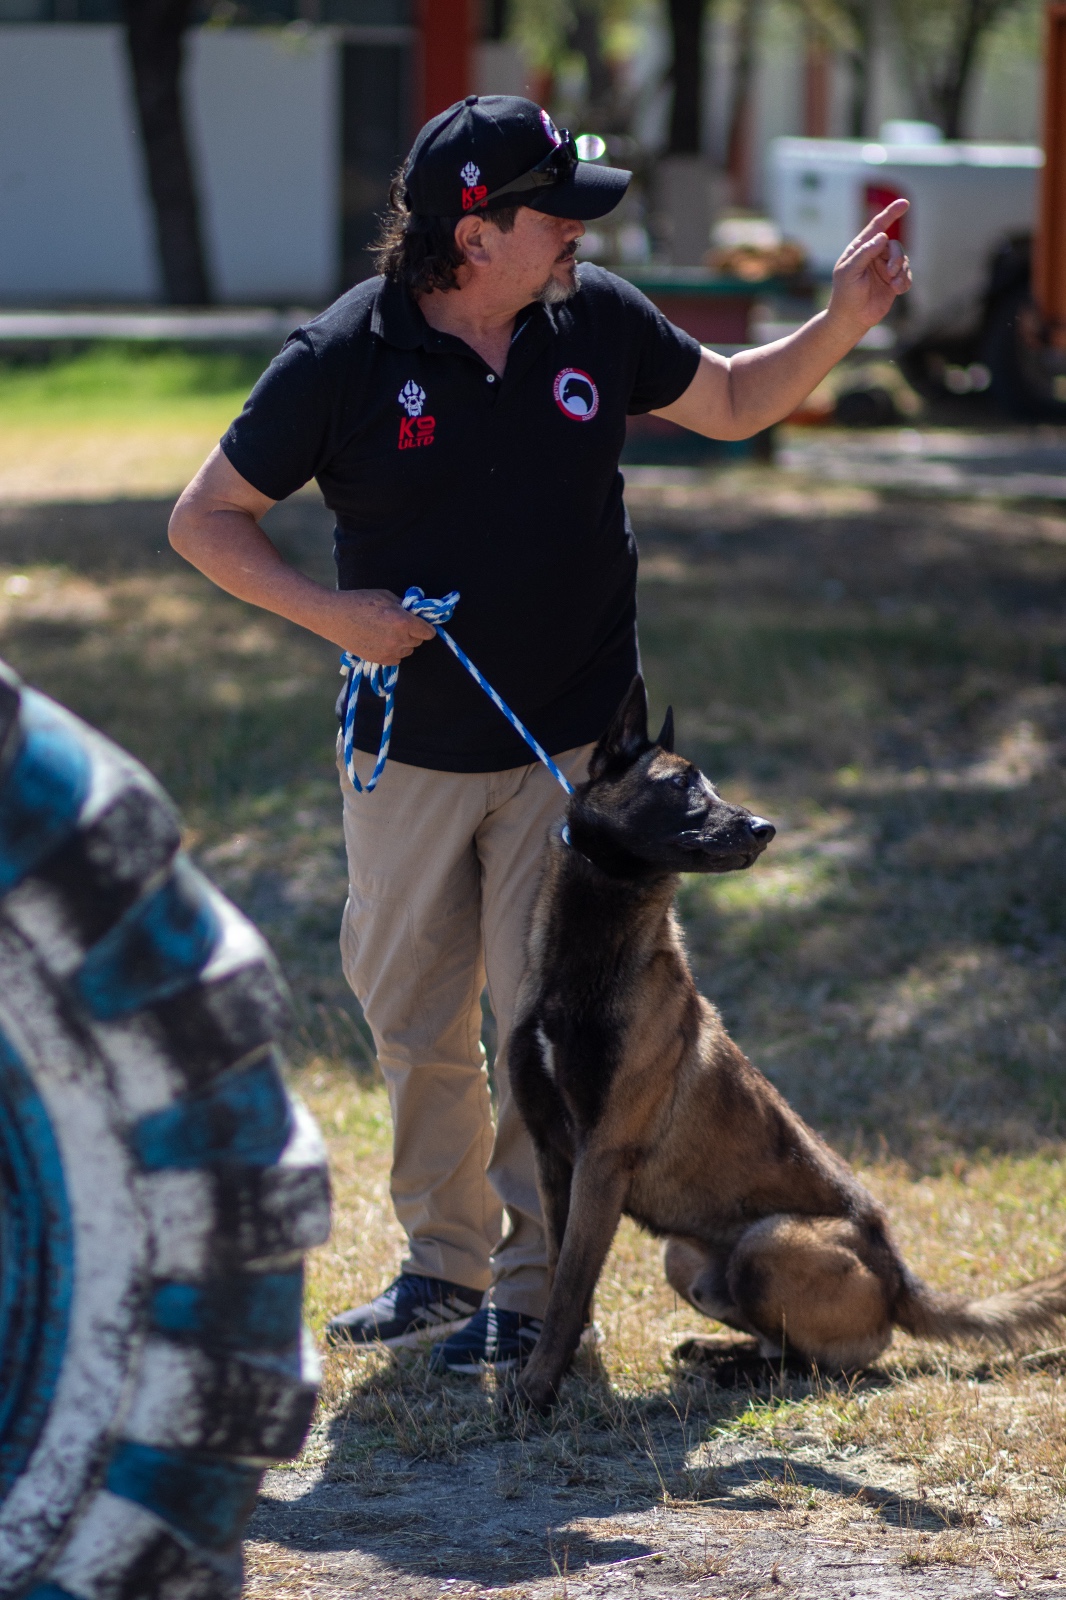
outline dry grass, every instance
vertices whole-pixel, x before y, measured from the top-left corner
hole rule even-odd
[[[719,1390],[671,1362],[670,1352],[685,1334],[715,1332],[675,1299],[662,1276],[659,1245],[624,1222],[600,1283],[595,1314],[604,1336],[598,1360],[583,1357],[550,1424],[500,1418],[491,1382],[447,1384],[428,1376],[420,1357],[334,1353],[327,1360],[322,1410],[304,1460],[357,1483],[365,1493],[386,1493],[394,1461],[459,1460],[464,1451],[519,1438],[519,1449],[501,1457],[495,1491],[503,1500],[522,1496],[532,1476],[614,1491],[628,1505],[651,1499],[677,1511],[696,1503],[741,1506],[753,1497],[808,1530],[845,1530],[852,1545],[878,1539],[885,1524],[904,1530],[903,1558],[915,1563],[987,1564],[1014,1578],[1056,1567],[1066,1554],[1058,1528],[1066,1482],[1066,1348],[997,1362],[899,1337],[877,1370],[852,1383],[789,1380],[755,1391]],[[910,1264],[937,1287],[983,1294],[1059,1263],[1066,1161],[1047,1156],[972,1162],[917,1181],[897,1161],[864,1166],[862,1177],[889,1208]],[[338,1203],[333,1241],[314,1256],[308,1310],[316,1327],[336,1308],[374,1294],[394,1268],[401,1240],[388,1203],[388,1110],[383,1088],[353,1084],[346,1071],[322,1060],[305,1066],[299,1081],[327,1136]],[[738,1443],[748,1452],[739,1479],[722,1475]]]
[[[94,348],[70,359],[45,365],[0,363],[0,503],[114,498],[174,494],[190,479],[241,406],[247,389],[265,361],[245,356],[202,354],[165,347],[126,347],[113,345]]]
[[[1066,943],[1063,752],[1066,747],[1066,520],[999,508],[903,503],[744,473],[712,484],[632,495],[645,560],[641,602],[645,660],[656,709],[675,701],[683,743],[733,797],[750,799],[783,826],[770,855],[752,874],[687,886],[681,904],[700,981],[744,1046],[809,1118],[856,1160],[891,1212],[911,1265],[935,1284],[982,1293],[1048,1269],[1060,1259],[1065,1189],[1061,962]],[[698,1322],[666,1291],[655,1245],[625,1224],[599,1290],[600,1358],[583,1357],[551,1426],[501,1420],[490,1385],[443,1385],[414,1358],[330,1356],[321,1414],[305,1457],[374,1498],[405,1472],[494,1450],[493,1503],[521,1504],[533,1482],[576,1495],[584,1484],[620,1507],[656,1506],[679,1522],[704,1507],[729,1531],[739,1513],[856,1552],[893,1536],[891,1560],[988,1564],[1008,1579],[1066,1568],[1061,1525],[1066,1458],[1062,1353],[998,1364],[899,1341],[880,1371],[851,1386],[789,1382],[754,1392],[721,1390],[670,1362],[672,1346]],[[330,1138],[338,1201],[334,1240],[313,1261],[308,1302],[312,1323],[375,1292],[394,1270],[400,1246],[387,1195],[388,1120],[357,1011],[338,974],[335,941],[345,882],[331,764],[336,661],[330,648],[215,593],[163,548],[164,503],[0,511],[0,650],[19,670],[137,751],[178,797],[194,847],[217,879],[260,922],[280,953],[298,1001],[291,1046],[295,1077]],[[304,1557],[256,1544],[253,1594],[333,1593]],[[286,550],[328,571],[328,522],[307,498],[275,513],[275,533]],[[693,1583],[725,1567],[696,1526],[685,1548]]]
[[[227,427],[234,408],[216,403],[177,408],[168,416],[124,423],[117,441],[113,423],[72,422],[60,429],[48,426],[4,422],[0,432],[0,502],[19,503],[175,494],[191,479]]]

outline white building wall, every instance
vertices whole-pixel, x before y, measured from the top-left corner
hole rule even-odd
[[[153,237],[121,31],[118,27],[51,24],[7,26],[0,29],[0,297],[9,302],[143,300],[157,297],[158,281]]]
[[[1019,17],[1017,27],[1008,25],[996,31],[986,47],[965,114],[967,136],[977,140],[1002,140],[1042,144],[1043,123],[1044,69],[1041,52],[1042,17]]]
[[[133,302],[156,300],[160,288],[148,191],[121,29],[115,25],[0,26],[0,300],[10,303]],[[206,252],[217,297],[222,301],[323,302],[334,293],[339,268],[340,54],[330,31],[202,30],[190,35],[186,82],[189,132],[202,200]]]
[[[762,15],[753,85],[751,118],[752,146],[750,154],[749,195],[751,204],[761,208],[766,203],[765,161],[770,142],[776,137],[793,133],[803,127],[805,44],[802,19],[796,11],[779,6],[769,6]]]
[[[191,34],[186,83],[190,133],[198,169],[209,265],[217,297],[226,301],[326,301],[336,291],[339,253],[340,78],[339,51],[329,31],[207,29]]]
[[[869,86],[867,112],[868,134],[875,139],[882,123],[888,120],[913,118],[917,115],[911,92],[903,76],[902,63],[887,9],[874,9],[874,47]]]

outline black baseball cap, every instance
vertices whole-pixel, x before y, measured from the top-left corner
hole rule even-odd
[[[527,98],[506,95],[470,96],[430,120],[418,134],[404,168],[404,193],[408,210],[419,216],[448,217],[520,205],[559,217],[588,220],[607,215],[621,200],[633,175],[627,171],[579,161],[575,144],[567,130],[557,130],[548,113]]]

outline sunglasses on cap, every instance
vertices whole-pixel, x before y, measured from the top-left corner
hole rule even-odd
[[[573,173],[579,162],[577,147],[573,137],[567,129],[559,129],[559,142],[543,159],[525,173],[487,194],[482,203],[486,204],[509,193],[519,193],[542,187],[554,186],[567,180]]]

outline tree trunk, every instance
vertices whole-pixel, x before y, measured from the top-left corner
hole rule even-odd
[[[866,60],[857,53],[849,57],[850,73],[848,123],[849,136],[853,138],[863,138],[866,132],[866,108],[868,96],[868,70]]]
[[[751,105],[751,93],[756,57],[756,40],[761,0],[744,0],[738,17],[733,72],[727,147],[727,167],[734,185],[735,199],[739,200],[747,184],[750,135],[749,120]]]
[[[509,19],[509,5],[508,0],[489,0],[487,15],[487,25],[486,38],[491,41],[503,41],[507,35]]]
[[[156,236],[166,301],[176,305],[204,305],[210,298],[196,190],[186,137],[181,96],[181,78],[184,37],[196,0],[123,0],[126,37],[156,226]]]
[[[915,96],[922,114],[935,121],[949,139],[961,138],[968,94],[986,34],[1000,19],[1020,4],[1020,0],[944,0],[930,13],[928,0],[895,0],[896,20]],[[946,46],[943,41],[944,30],[948,36]]]
[[[601,9],[589,0],[577,0],[574,9],[574,18],[568,41],[573,49],[582,55],[586,63],[587,91],[586,119],[596,132],[614,131],[614,85],[611,70],[603,50]]]
[[[994,7],[979,0],[969,0],[962,11],[954,49],[942,82],[938,86],[939,120],[947,139],[957,139],[962,137],[963,112],[972,74],[977,62],[977,54],[982,35],[994,19]]]
[[[873,48],[873,20],[871,0],[853,0],[853,4],[848,7],[855,36],[855,46],[849,53],[850,77],[849,116],[849,133],[851,137],[862,138],[867,134],[868,106]]]
[[[705,0],[669,0],[669,21],[672,44],[672,63],[670,76],[673,84],[673,97],[670,121],[668,154],[697,154],[701,151],[703,69],[703,21]]]

